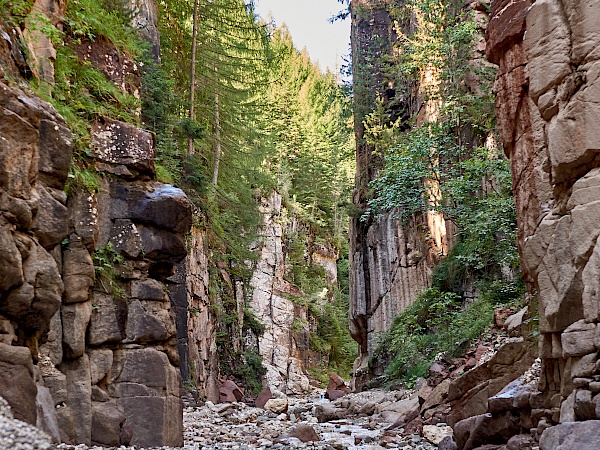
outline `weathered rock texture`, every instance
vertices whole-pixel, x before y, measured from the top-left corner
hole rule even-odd
[[[191,228],[192,206],[183,192],[177,188],[153,181],[155,152],[153,135],[133,125],[103,117],[91,126],[92,159],[88,161],[89,170],[95,171],[101,188],[94,193],[72,182],[68,195],[63,191],[71,163],[73,145],[70,131],[52,106],[8,83],[3,77],[33,74],[52,83],[52,55],[48,48],[34,49],[29,62],[24,62],[15,31],[1,29],[0,54],[0,249],[0,395],[11,404],[15,417],[44,428],[56,441],[113,446],[124,444],[143,447],[183,445],[180,363],[175,313],[184,324],[188,318],[175,301],[172,310],[167,285],[174,290],[185,282],[173,278],[176,266],[187,256],[184,236]],[[129,70],[104,64],[108,60],[90,48],[86,59],[125,92],[139,92],[139,78],[123,76]],[[41,13],[56,12],[57,5],[40,1],[35,4]],[[119,52],[105,41],[96,50],[112,55]]]
[[[600,189],[599,157],[600,137],[597,124],[600,119],[600,37],[596,25],[600,19],[600,3],[593,1],[554,0],[522,0],[492,2],[491,19],[488,31],[488,58],[500,66],[496,84],[498,123],[506,151],[511,159],[519,223],[519,240],[524,272],[538,298],[541,341],[542,374],[540,383],[543,399],[537,407],[533,425],[541,431],[550,424],[598,418],[597,399],[599,332],[599,303],[598,274],[600,270],[598,239],[600,235],[598,193]],[[560,448],[548,445],[568,430],[563,427],[543,440],[542,448]]]
[[[70,132],[52,106],[0,79],[0,249],[0,335],[1,339],[0,350],[0,395],[8,400],[13,408],[15,418],[36,424],[36,388],[32,355],[37,356],[38,342],[48,332],[50,320],[60,308],[63,289],[59,266],[53,255],[60,257],[59,243],[68,235],[67,221],[68,215],[66,196],[63,191],[70,163],[72,144]],[[8,64],[7,72],[16,68]]]
[[[447,255],[455,240],[456,229],[452,222],[446,221],[442,215],[432,211],[415,215],[403,224],[397,220],[398,210],[374,218],[351,218],[349,231],[350,249],[350,328],[353,338],[359,343],[359,356],[354,365],[353,389],[359,389],[376,372],[380,372],[378,361],[373,361],[370,368],[368,361],[376,346],[376,334],[388,331],[394,318],[413,302],[422,291],[429,286],[431,270]],[[401,26],[404,32],[410,34],[415,23],[407,18],[403,24],[393,23],[389,12],[401,3],[394,0],[380,1],[356,0],[351,2],[352,20],[353,74],[355,115],[356,159],[357,166],[353,202],[359,216],[367,207],[369,184],[377,175],[382,166],[381,154],[366,139],[364,122],[367,114],[375,109],[378,100],[388,106],[391,121],[415,117],[417,127],[425,122],[434,122],[439,118],[440,101],[429,100],[425,92],[435,90],[439,83],[438,77],[433,70],[427,71],[418,82],[405,82],[400,86],[397,81],[385,79],[386,67],[397,37],[395,27]],[[477,23],[483,28],[487,22],[486,6],[475,1],[470,7],[474,8]],[[479,42],[471,60],[472,67],[481,67],[486,64],[483,53],[485,46]],[[479,89],[477,76],[473,72],[465,82],[474,93]],[[465,129],[462,135],[475,146],[485,144],[474,138],[471,130]],[[437,203],[435,181],[428,180],[432,204]],[[407,120],[398,122],[406,128],[410,127]]]
[[[216,322],[215,311],[211,304],[209,292],[209,266],[208,251],[203,233],[199,230],[194,228],[188,257],[176,267],[176,275],[170,278],[170,294],[177,316],[177,337],[179,352],[181,356],[181,370],[184,381],[192,381],[198,389],[199,396],[215,403],[219,401],[219,356],[217,352],[216,335]]]
[[[375,220],[363,221],[358,218],[351,219],[349,232],[350,250],[350,306],[349,317],[351,334],[359,345],[359,356],[354,365],[353,387],[359,389],[369,378],[368,359],[374,349],[374,334],[389,329],[394,317],[414,301],[420,291],[428,286],[430,270],[436,258],[447,250],[446,229],[432,230],[431,234],[440,236],[439,242],[426,239],[427,218],[415,218],[408,224],[403,226],[396,220],[393,212]],[[381,60],[381,56],[390,53],[395,37],[391,18],[388,11],[393,1],[352,0],[351,4],[354,88],[356,153],[356,183],[353,202],[359,212],[365,209],[368,184],[376,175],[381,165],[380,157],[365,140],[364,118],[374,108],[377,100],[394,101],[399,105],[395,114],[407,117],[417,111],[411,86],[404,86],[396,91],[384,82],[382,68],[372,69],[373,60]]]
[[[284,230],[279,219],[282,212],[282,197],[275,191],[269,198],[262,201],[261,210],[264,216],[261,253],[251,281],[253,292],[251,307],[258,320],[266,326],[265,332],[259,339],[259,351],[267,370],[266,379],[268,387],[287,393],[301,394],[309,390],[309,381],[304,372],[302,353],[308,351],[308,329],[294,330],[294,319],[303,319],[303,323],[307,323],[307,308],[293,302],[292,297],[301,295],[300,291],[284,279],[285,268],[285,255],[283,245]]]

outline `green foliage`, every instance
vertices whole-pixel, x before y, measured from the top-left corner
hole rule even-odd
[[[459,243],[438,272],[447,284],[452,284],[456,273],[463,279],[498,276],[502,267],[517,268],[519,263],[516,241],[516,213],[511,188],[512,183],[509,164],[502,151],[493,144],[494,133],[493,100],[490,93],[494,72],[473,68],[472,50],[478,26],[461,5],[452,0],[410,0],[393,12],[397,18],[415,18],[417,26],[409,32],[398,27],[399,41],[396,51],[398,58],[389,75],[397,80],[420,81],[427,102],[437,111],[428,121],[404,131],[406,124],[400,120],[390,125],[387,118],[389,114],[383,101],[368,117],[365,124],[367,141],[383,154],[384,166],[370,186],[374,194],[362,219],[393,210],[401,221],[406,222],[429,211],[435,211],[457,226]],[[455,285],[447,287],[449,291],[461,293]],[[470,85],[465,81],[467,77],[478,80]]]
[[[403,379],[409,382],[425,374],[437,354],[443,352],[452,357],[460,356],[469,345],[491,327],[493,320],[494,305],[485,299],[480,298],[465,308],[461,307],[462,299],[454,293],[442,292],[437,288],[430,288],[422,293],[413,304],[405,309],[394,321],[390,331],[384,336],[376,352],[376,357],[387,356],[391,361],[385,373],[388,380],[396,380]]]
[[[381,100],[365,120],[365,139],[384,160],[377,178],[369,186],[373,194],[362,221],[392,210],[401,222],[407,223],[429,212],[437,212],[458,228],[458,240],[448,255],[434,270],[431,287],[420,294],[416,301],[396,318],[390,331],[383,336],[375,357],[390,362],[385,374],[388,380],[402,379],[409,381],[424,375],[437,353],[458,356],[493,324],[494,305],[519,302],[524,295],[522,280],[506,281],[501,274],[504,269],[517,269],[519,262],[516,244],[516,216],[509,164],[502,151],[493,143],[495,134],[491,84],[494,78],[494,70],[478,68],[472,61],[478,25],[462,3],[455,0],[408,0],[391,12],[397,20],[398,42],[394,50],[395,58],[387,67],[386,77],[397,86],[418,86],[423,96],[422,111],[428,107],[436,113],[426,113],[412,119],[417,125],[403,118],[391,120],[393,106]],[[472,304],[464,300],[466,287],[479,289],[479,296]],[[403,26],[412,22],[414,27]]]
[[[90,63],[79,60],[68,46],[57,47],[57,54],[55,62],[55,84],[52,96],[50,100],[65,119],[76,137],[76,146],[78,150],[87,154],[90,124],[93,118],[101,116],[109,117],[135,123],[135,117],[136,111],[139,107],[139,101],[131,95],[125,93],[118,88],[101,73],[92,67]]]
[[[274,81],[270,86],[266,101],[270,106],[264,118],[266,137],[265,143],[275,150],[267,161],[269,169],[277,179],[278,188],[290,213],[309,228],[308,234],[332,238],[340,248],[346,240],[344,232],[347,214],[343,206],[348,203],[354,172],[353,138],[350,126],[350,101],[331,73],[323,74],[310,60],[307,53],[296,50],[287,28],[273,29],[273,39],[269,48],[274,56],[272,66]]]
[[[266,370],[262,364],[262,358],[257,352],[251,351],[244,351],[237,354],[235,359],[236,363],[232,375],[237,378],[244,380],[250,396],[255,396],[263,390],[262,379],[266,374]]]
[[[378,195],[369,202],[370,208],[364,216],[397,208],[399,218],[405,222],[415,215],[431,210],[441,213],[446,219],[454,222],[458,226],[461,251],[454,257],[469,271],[486,272],[499,267],[517,267],[519,262],[516,244],[516,212],[511,190],[511,179],[509,163],[499,151],[482,147],[472,149],[455,143],[455,137],[447,123],[437,124],[426,124],[400,136],[396,147],[391,148],[385,159],[386,165],[378,178],[370,184]]]
[[[136,30],[130,25],[130,15],[123,2],[116,0],[70,0],[67,4],[64,20],[67,34],[78,42],[85,38],[93,41],[101,37],[108,39],[121,51],[136,59],[141,57],[146,46],[139,37]]]
[[[79,191],[85,192],[92,194],[100,191],[101,187],[99,176],[96,171],[86,168],[82,168],[76,164],[72,164],[70,170],[66,184],[64,189],[67,194]]]
[[[105,292],[111,294],[117,298],[125,298],[126,294],[125,291],[120,284],[114,270],[115,266],[123,263],[124,259],[122,255],[116,252],[110,243],[104,247],[96,250],[92,253],[92,257],[94,264],[96,279],[103,288]]]
[[[264,324],[258,320],[253,312],[249,308],[244,308],[244,316],[243,329],[252,332],[256,336],[261,336],[264,332],[266,328]]]
[[[451,357],[461,356],[468,347],[493,326],[494,320],[494,308],[501,305],[516,308],[522,307],[525,291],[525,286],[520,276],[511,281],[492,278],[482,279],[475,283],[480,295],[474,302],[465,304],[462,296],[465,285],[469,280],[463,273],[453,272],[451,268],[462,251],[470,251],[459,245],[455,247],[449,257],[434,271],[432,287],[424,291],[417,297],[416,301],[395,318],[390,331],[382,336],[374,356],[390,362],[384,374],[389,381],[400,380],[410,382],[426,374],[436,355],[443,353]]]
[[[110,2],[100,2],[93,0],[75,0],[68,2],[64,18],[65,32],[58,32],[47,19],[38,21],[34,13],[25,18],[34,29],[38,29],[54,41],[57,54],[54,63],[55,84],[50,88],[44,81],[36,80],[31,81],[32,86],[41,97],[51,102],[66,121],[73,133],[78,157],[83,158],[89,154],[89,137],[90,123],[99,115],[136,123],[140,104],[138,99],[120,89],[102,73],[92,67],[89,61],[80,60],[73,49],[73,44],[80,43],[82,39],[109,41],[128,57],[139,58],[144,50],[144,44],[129,24],[127,14]]]
[[[0,0],[0,17],[14,26],[18,26],[23,22],[30,12],[34,2],[33,0]]]

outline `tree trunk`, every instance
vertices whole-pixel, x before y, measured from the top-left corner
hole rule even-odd
[[[197,36],[198,9],[199,5],[199,0],[195,0],[194,5],[193,21],[192,40],[191,68],[190,75],[190,100],[189,117],[190,121],[195,120],[195,89],[196,67]],[[189,156],[194,153],[194,144],[193,139],[190,135],[188,138],[188,148],[187,155]]]
[[[215,153],[215,159],[213,173],[212,182],[213,186],[217,186],[218,175],[221,156],[221,137],[220,122],[219,99],[219,94],[215,92],[215,136],[216,140]]]

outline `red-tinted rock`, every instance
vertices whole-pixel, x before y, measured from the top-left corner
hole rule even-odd
[[[409,422],[404,428],[404,434],[407,435],[415,434],[419,435],[422,433],[423,427],[423,421],[420,417],[416,417],[416,418]]]
[[[334,401],[346,395],[346,392],[345,392],[341,390],[333,389],[335,390],[330,390],[326,391],[325,396],[325,398],[330,399],[328,400]]]
[[[321,439],[312,426],[305,424],[301,424],[296,427],[290,431],[287,437],[296,438],[303,442],[321,441]]]
[[[328,375],[330,379],[327,387],[327,391],[338,390],[343,391],[345,395],[346,393],[347,395],[348,389],[343,378],[337,374],[336,373],[332,373]]]
[[[584,422],[573,422],[563,423],[557,426],[546,429],[543,433],[540,440],[540,450],[588,450],[597,449],[600,441],[600,420],[593,420]]]
[[[486,50],[486,55],[489,61],[498,64],[500,59],[506,50],[517,43],[522,41],[523,35],[525,31],[525,20],[529,7],[533,2],[530,0],[494,0],[491,5],[490,18],[486,34],[487,45]]]
[[[264,407],[268,400],[272,399],[273,398],[272,393],[269,387],[267,387],[267,388],[260,392],[255,401],[255,406],[258,408],[263,408],[264,410]]]
[[[430,366],[430,367],[428,371],[430,376],[441,376],[445,374],[445,367],[439,363],[435,362]]]
[[[236,383],[230,380],[222,380],[219,389],[219,401],[222,403],[234,402],[238,402],[242,399],[244,394],[242,389],[238,387]]]

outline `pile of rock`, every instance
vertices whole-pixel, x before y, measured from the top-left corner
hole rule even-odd
[[[0,449],[23,450],[52,450],[54,447],[50,442],[50,437],[40,430],[31,425],[14,418],[11,409],[6,400],[0,397]]]
[[[390,424],[385,422],[377,422],[378,417],[376,413],[359,417],[350,415],[334,421],[319,422],[316,412],[332,402],[319,397],[311,399],[300,399],[294,398],[278,399],[286,402],[288,407],[287,412],[278,413],[267,409],[247,406],[243,403],[224,403],[215,405],[209,402],[199,408],[187,408],[184,414],[185,422],[185,448],[222,449],[261,449],[272,448],[276,449],[295,448],[338,449],[397,448],[431,450],[437,447],[422,436],[403,436],[401,430],[386,430]],[[386,393],[379,391],[370,395],[365,392],[361,395],[349,394],[354,409],[364,409],[365,405],[372,404],[373,400],[382,399]],[[388,399],[395,401],[397,393],[392,393]],[[448,431],[438,427],[443,433]]]

